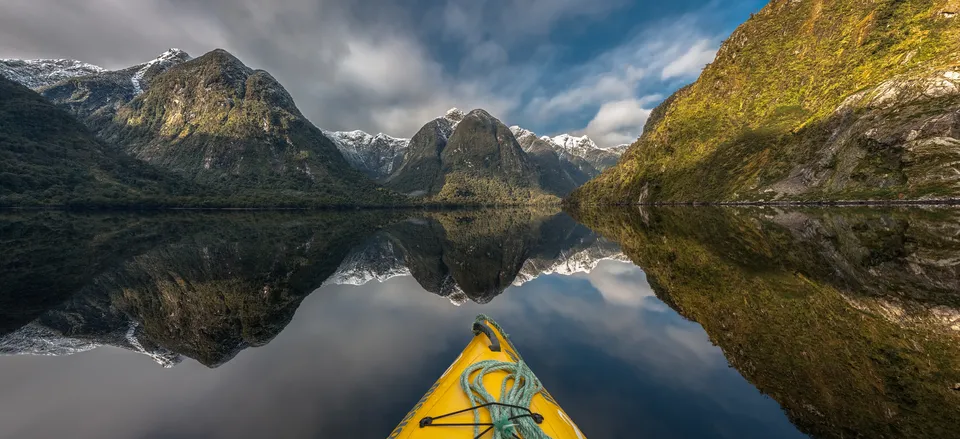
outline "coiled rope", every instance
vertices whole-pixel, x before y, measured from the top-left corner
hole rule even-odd
[[[541,428],[536,420],[539,415],[533,416],[529,409],[534,396],[543,390],[542,384],[517,353],[517,362],[506,362],[494,360],[485,360],[473,364],[464,371],[459,379],[461,387],[468,397],[473,408],[475,424],[480,424],[480,406],[486,406],[493,421],[493,439],[508,439],[522,436],[523,439],[551,439]],[[488,374],[502,372],[508,373],[501,383],[500,399],[495,398],[483,385],[483,379]],[[508,341],[508,336],[497,323],[482,313],[475,319],[477,323],[486,323],[495,328]],[[475,433],[477,437],[481,436],[480,425],[475,425]]]

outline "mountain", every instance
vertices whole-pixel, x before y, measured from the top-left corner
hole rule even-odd
[[[957,0],[881,0],[866,2],[855,0],[774,0],[743,24],[722,45],[716,57],[693,85],[683,88],[654,111],[640,140],[629,150],[619,164],[573,194],[574,203],[626,203],[670,201],[732,201],[888,199],[939,199],[960,197],[960,175],[955,164],[960,156],[960,121],[954,116],[960,108],[960,30]]]
[[[384,182],[388,187],[411,196],[429,196],[431,200],[455,204],[464,203],[533,204],[554,202],[556,198],[545,193],[539,182],[539,170],[523,151],[510,130],[500,121],[482,109],[474,110],[465,115],[455,108],[445,116],[427,123],[411,140],[403,164]]]
[[[453,133],[456,127],[466,115],[459,109],[453,108],[445,116],[437,118],[425,124],[410,140],[407,151],[401,164],[386,181],[388,187],[413,196],[422,196],[438,192],[437,180],[440,176],[440,154],[447,144],[449,138]]]
[[[576,137],[567,134],[551,138],[547,136],[539,137],[533,132],[517,126],[511,126],[511,130],[522,148],[540,169],[541,186],[560,196],[566,196],[604,170],[616,164],[625,149],[624,145],[607,149],[599,148],[588,136]]]
[[[34,60],[0,59],[0,75],[32,89],[42,88],[70,78],[99,74],[105,72],[104,68],[94,65],[74,60],[58,59],[40,59]]]
[[[177,64],[152,78],[143,94],[118,109],[111,123],[100,131],[101,136],[138,158],[218,189],[224,194],[257,198],[271,203],[348,204],[378,204],[392,201],[392,197],[351,167],[337,149],[336,145],[302,115],[289,94],[268,72],[249,68],[228,52],[217,49],[198,58]]]
[[[522,150],[539,170],[541,187],[548,192],[560,196],[566,196],[575,189],[617,162],[628,145],[623,145],[607,149],[600,148],[587,137],[559,136],[554,138],[538,137],[532,132],[516,126],[510,128]],[[343,156],[351,165],[372,179],[386,182],[403,164],[412,139],[397,138],[382,134],[372,135],[360,130],[350,131],[324,132],[337,146]],[[436,159],[428,153],[440,143],[448,141],[455,127],[466,115],[454,107],[445,116],[436,119],[427,124],[428,129],[418,133],[418,157],[412,157],[404,172],[411,175],[410,169],[416,169],[434,176],[438,173]],[[393,184],[416,194],[427,189],[416,190],[420,184],[414,175],[399,176]]]
[[[549,139],[553,144],[558,146],[556,148],[564,154],[584,159],[599,171],[605,170],[615,165],[628,145],[619,145],[611,148],[605,149],[598,147],[589,137],[585,136],[578,137],[567,134],[562,134]]]
[[[61,205],[70,204],[101,205],[135,205],[146,206],[176,202],[171,197],[187,194],[185,186],[171,175],[120,153],[103,143],[71,116],[26,87],[0,77],[0,184],[0,205]]]
[[[395,138],[384,134],[370,135],[362,130],[332,132],[324,131],[324,134],[334,142],[340,152],[350,165],[372,179],[379,181],[388,177],[402,164],[411,139]]]
[[[546,274],[564,274],[589,273],[603,260],[625,260],[617,245],[600,237],[565,214],[536,213],[528,211],[482,211],[441,213],[413,218],[387,227],[353,250],[324,284],[363,285],[371,281],[382,282],[400,276],[413,276],[425,290],[449,299],[456,306],[469,301],[487,303],[511,286],[519,286]]]
[[[153,80],[171,67],[191,59],[187,53],[178,49],[170,49],[150,61],[116,71],[99,70],[86,75],[76,75],[57,82],[52,82],[33,88],[45,97],[73,114],[94,132],[101,132],[110,126],[117,111],[148,89]]]
[[[90,74],[67,78],[50,85],[56,70],[26,71],[18,77],[60,107],[72,113],[109,145],[115,145],[120,151],[178,175],[184,180],[202,188],[206,205],[250,206],[392,204],[397,198],[374,184],[350,166],[333,142],[303,116],[286,90],[268,72],[250,69],[226,51],[216,50],[195,59],[179,49],[171,49],[151,61],[117,71],[87,68]],[[60,64],[80,64],[72,61]]]

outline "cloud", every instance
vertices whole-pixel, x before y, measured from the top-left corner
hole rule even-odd
[[[529,106],[544,118],[559,114],[576,112],[585,107],[601,102],[633,95],[636,87],[640,80],[644,78],[647,71],[643,68],[626,65],[619,71],[604,72],[584,78],[571,88],[546,99],[535,99]]]
[[[253,67],[267,70],[287,88],[304,114],[320,127],[335,130],[357,129],[411,137],[423,124],[454,106],[465,109],[485,108],[509,124],[519,124],[546,134],[586,129],[593,122],[592,132],[625,118],[622,114],[613,119],[617,102],[641,99],[641,108],[648,110],[654,103],[642,101],[642,96],[663,95],[679,86],[674,80],[689,80],[711,55],[720,38],[700,26],[716,15],[716,7],[705,12],[648,19],[643,11],[653,7],[620,0],[585,2],[578,0],[372,0],[357,2],[350,0],[161,0],[64,2],[60,0],[6,0],[0,19],[0,58],[71,58],[118,69],[149,60],[169,47],[180,47],[196,57],[220,46]],[[610,146],[638,133],[638,125],[613,127],[600,133],[602,146]],[[609,24],[620,12],[638,14],[642,21],[626,20],[626,32],[609,33]],[[687,4],[666,8],[677,13],[697,7]],[[628,122],[639,123],[643,117],[633,116]]]
[[[710,20],[712,7],[697,12],[663,21],[642,30],[621,44],[602,53],[578,67],[564,72],[561,82],[566,83],[567,87],[539,94],[526,104],[524,112],[537,122],[556,121],[556,132],[587,133],[600,147],[610,147],[620,144],[633,142],[641,133],[643,126],[653,107],[668,93],[679,86],[674,80],[693,80],[701,68],[714,57],[722,35],[709,30],[703,23]]]
[[[601,145],[614,145],[631,143],[639,136],[640,131],[652,111],[642,107],[641,100],[635,99],[608,102],[602,105],[597,113],[584,130],[586,134]]]
[[[655,300],[655,294],[646,279],[646,275],[633,264],[616,261],[601,261],[594,270],[588,273],[577,275],[581,277],[585,277],[609,305],[634,308],[641,308],[656,312],[665,311],[662,307],[662,302]]]
[[[715,58],[718,47],[711,41],[704,39],[699,41],[693,46],[689,48],[687,52],[663,68],[661,76],[664,80],[677,77],[681,77],[698,76],[706,64],[712,62]]]
[[[565,25],[569,31],[585,31],[585,25],[594,20],[605,16],[613,11],[628,5],[627,0],[599,0],[587,2],[580,0],[447,0],[436,15],[444,18],[438,23],[443,36],[472,44],[484,41],[494,41],[501,45],[511,43],[534,36],[544,36],[559,26]]]

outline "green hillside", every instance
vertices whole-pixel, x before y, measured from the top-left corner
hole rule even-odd
[[[89,207],[122,205],[147,207],[182,203],[185,196],[192,190],[173,176],[118,152],[101,142],[70,115],[52,104],[36,93],[0,76],[0,206],[81,205]]]
[[[244,205],[370,205],[391,204],[397,200],[390,192],[380,188],[348,164],[331,141],[302,115],[285,89],[267,72],[250,69],[226,51],[216,50],[198,58],[176,65],[152,80],[149,90],[118,110],[112,124],[104,128],[100,134],[132,155],[147,162],[178,173]]]
[[[630,148],[618,165],[572,194],[573,203],[626,203],[651,202],[879,199],[960,197],[960,177],[955,164],[960,157],[960,123],[954,116],[960,105],[960,0],[774,0],[737,29],[722,45],[715,60],[694,84],[680,90],[653,113],[641,139]]]

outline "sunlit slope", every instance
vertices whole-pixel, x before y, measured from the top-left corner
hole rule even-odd
[[[722,45],[717,56],[693,85],[682,89],[653,113],[640,140],[631,147],[619,164],[572,194],[572,203],[630,203],[645,202],[857,199],[939,198],[960,196],[960,178],[954,163],[960,158],[959,123],[955,115],[960,103],[960,0],[774,0],[737,29]]]

